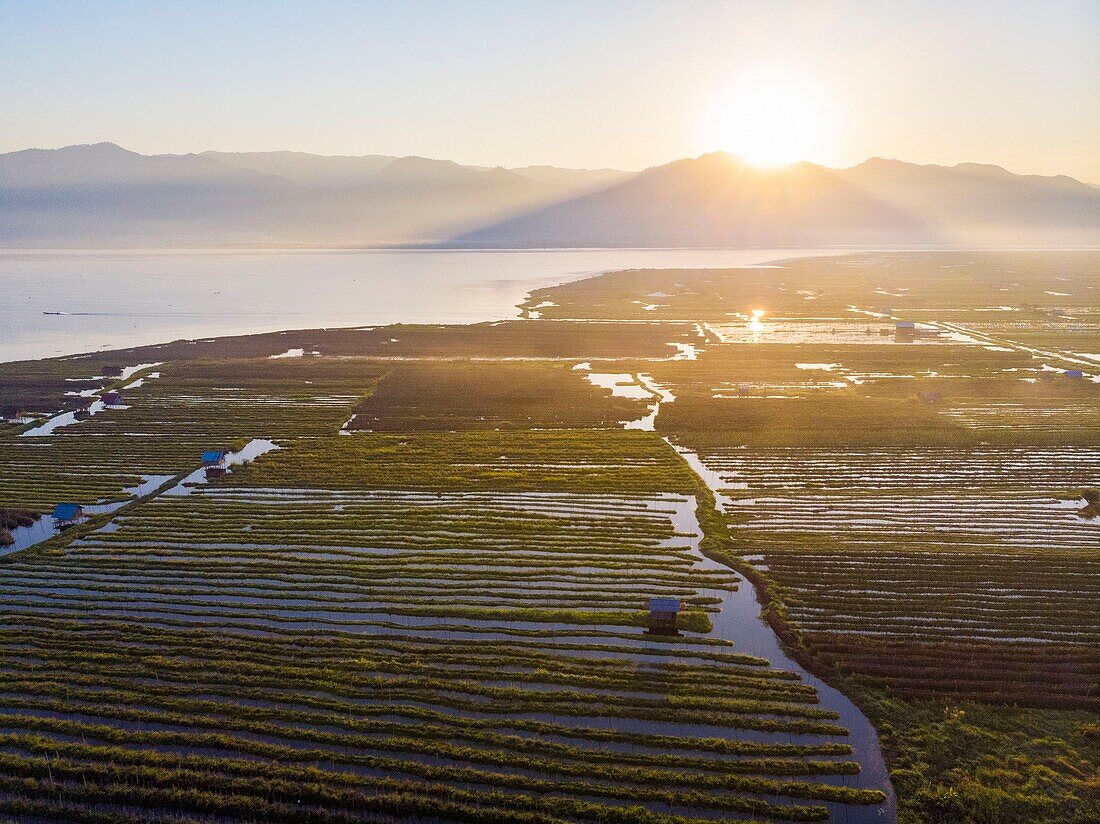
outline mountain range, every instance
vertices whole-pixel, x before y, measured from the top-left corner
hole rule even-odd
[[[654,167],[640,173],[533,166],[512,169],[472,166],[413,156],[324,156],[295,152],[141,155],[107,142],[52,150],[31,149],[0,155],[0,245],[19,247],[285,245],[430,245],[501,248],[624,246],[685,247],[944,245],[1095,245],[1100,243],[1100,189],[1064,176],[1017,175],[996,166],[963,163],[952,167],[913,164],[876,158],[843,170],[803,162],[773,169],[756,169],[721,151]]]
[[[1015,175],[995,166],[964,164],[951,167],[919,165],[875,158],[848,169],[836,170],[805,162],[768,170],[748,166],[723,152],[657,166],[609,189],[539,209],[475,231],[456,239],[460,245],[519,247],[562,246],[772,247],[854,245],[955,245],[988,244],[1082,245],[1100,243],[1100,190],[1070,178]]]
[[[443,240],[472,229],[624,180],[629,173],[533,167],[515,170],[465,166],[445,160],[390,156],[332,157],[290,152],[141,155],[108,142],[49,150],[32,149],[0,155],[0,244],[20,246],[134,246],[246,244],[359,245],[398,244]]]

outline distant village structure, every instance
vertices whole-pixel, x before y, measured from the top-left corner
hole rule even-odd
[[[678,635],[677,622],[677,616],[681,608],[681,599],[670,597],[650,597],[649,602],[648,630],[649,634],[665,635]]]

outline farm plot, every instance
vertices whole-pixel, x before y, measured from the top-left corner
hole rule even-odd
[[[24,361],[0,364],[0,420],[26,413],[38,413],[76,405],[79,400],[79,392],[111,384],[115,380],[101,375],[100,363],[83,357],[40,361]]]
[[[300,440],[230,475],[227,483],[184,488],[129,509],[104,530],[0,564],[3,723],[0,727],[0,809],[12,814],[85,817],[101,805],[138,819],[158,812],[296,821],[344,821],[382,814],[478,821],[681,821],[733,814],[788,820],[814,820],[881,800],[881,793],[850,786],[857,766],[835,713],[820,707],[813,687],[707,633],[718,596],[736,584],[731,574],[701,566],[690,475],[659,439],[644,433],[579,432],[475,433],[463,451],[452,434],[333,436]],[[642,628],[646,595],[678,595],[687,605],[683,636],[650,636]],[[471,482],[448,489],[454,472],[468,472]]]
[[[955,401],[942,411],[943,415],[961,423],[970,429],[999,436],[1008,435],[1017,437],[1021,435],[1058,436],[1079,441],[1095,441],[1096,433],[1100,432],[1100,392],[1090,387],[1087,394],[1083,391],[1079,397],[1038,397],[1020,398],[1011,396],[981,400],[977,398]]]
[[[196,466],[202,450],[236,447],[254,437],[296,438],[335,433],[351,414],[352,408],[386,371],[375,363],[344,367],[338,380],[332,367],[312,362],[292,365],[264,360],[256,361],[192,362],[158,366],[158,377],[131,380],[122,389],[122,406],[102,408],[85,420],[66,419],[65,424],[38,436],[36,426],[0,432],[0,505],[45,510],[64,500],[90,503],[121,500],[147,476],[180,473]]]
[[[918,253],[864,254],[776,261],[774,267],[719,270],[627,270],[534,291],[524,305],[528,310],[544,303],[553,304],[540,310],[546,318],[677,320],[728,323],[756,309],[790,317],[867,319],[868,312],[887,318],[926,308],[956,318],[988,319],[1019,311],[1042,313],[1049,319],[1056,308],[1076,309],[1095,305],[1095,252],[1024,253],[978,252],[922,252]]]
[[[1100,452],[1089,448],[1001,448],[929,449],[854,449],[746,448],[709,451],[704,460],[727,484],[725,506],[744,551],[761,557],[787,611],[815,656],[911,698],[942,695],[1043,706],[1096,709],[1100,661],[1100,622],[1095,608],[1100,592],[1100,519],[1081,517],[1080,489],[1096,484]]]
[[[466,490],[635,493],[672,492],[692,494],[696,483],[677,456],[659,439],[643,432],[613,430],[464,431],[439,433],[381,434],[361,433],[346,437],[308,440],[296,446],[294,451],[277,452],[226,479],[230,485],[365,489],[393,488],[444,491]]]
[[[359,403],[347,428],[380,431],[452,430],[618,426],[620,420],[636,418],[642,413],[642,406],[591,386],[569,363],[547,362],[478,361],[441,363],[430,361],[395,364],[376,390]]]

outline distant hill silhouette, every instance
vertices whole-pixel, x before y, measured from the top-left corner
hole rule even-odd
[[[9,245],[54,246],[234,244],[239,243],[338,244],[417,243],[444,239],[464,231],[620,181],[629,174],[610,170],[590,171],[536,167],[530,171],[465,166],[445,160],[389,156],[329,157],[294,152],[220,153],[144,156],[107,142],[52,150],[27,150],[0,155],[0,242]]]
[[[516,247],[577,246],[783,246],[918,244],[998,244],[1075,245],[1100,243],[1100,190],[1070,178],[1017,175],[995,166],[964,164],[952,167],[918,165],[875,158],[848,169],[836,170],[804,162],[771,170],[751,167],[722,152],[652,168],[608,189],[500,222],[455,238],[455,245]]]
[[[52,150],[31,149],[0,155],[0,244],[11,246],[137,246],[255,244],[348,245],[423,244],[468,247],[941,245],[1095,245],[1100,243],[1100,190],[1069,178],[1016,175],[993,165],[923,166],[876,158],[840,171],[804,162],[767,171],[748,166],[723,152],[680,160],[633,175],[613,170],[573,170],[539,165],[515,169],[479,167],[414,156],[321,156],[295,152],[225,153],[144,156],[107,142]]]
[[[199,156],[219,161],[228,166],[277,176],[301,185],[334,188],[356,187],[366,184],[384,167],[394,162],[399,158],[383,155],[347,156],[325,156],[289,151],[234,153],[207,151]]]

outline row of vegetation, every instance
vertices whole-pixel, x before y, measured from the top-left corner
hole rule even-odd
[[[273,436],[282,448],[220,480],[126,507],[102,530],[86,530],[8,559],[0,568],[0,685],[7,709],[0,749],[0,809],[50,818],[212,816],[230,820],[259,815],[290,821],[351,821],[382,815],[458,820],[680,822],[727,814],[785,820],[824,820],[828,804],[877,804],[882,794],[847,785],[858,770],[843,728],[800,679],[709,635],[717,592],[735,586],[732,574],[697,568],[694,476],[653,433],[574,429],[495,431],[495,425],[615,425],[639,406],[594,388],[567,364],[497,366],[351,362],[306,357],[244,363],[192,359],[160,366],[162,376],[132,393],[131,409],[81,422],[42,442],[42,470],[24,475],[18,497],[55,495],[48,460],[85,460],[87,483],[117,484],[97,471],[135,444],[134,462],[144,469],[187,470],[201,449]],[[646,598],[657,593],[681,598],[680,636],[649,636]],[[353,412],[375,416],[379,428],[439,431],[336,434]],[[416,404],[428,384],[441,390]],[[542,391],[561,405],[538,403]]]

